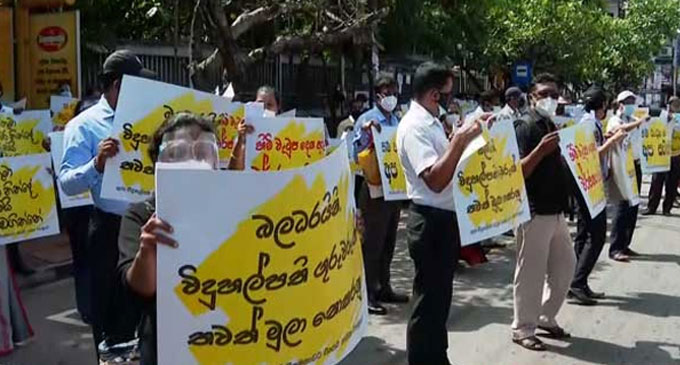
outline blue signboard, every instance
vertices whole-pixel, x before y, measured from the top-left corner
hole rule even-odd
[[[513,64],[512,77],[512,81],[514,85],[521,86],[527,86],[531,83],[532,75],[532,66],[530,62],[522,61]]]

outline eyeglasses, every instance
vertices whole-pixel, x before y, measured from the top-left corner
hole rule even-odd
[[[205,161],[213,165],[216,165],[218,161],[218,150],[216,142],[213,135],[212,140],[208,139],[201,139],[192,141],[188,141],[184,139],[172,140],[164,142],[160,145],[159,162],[180,162],[190,160]]]

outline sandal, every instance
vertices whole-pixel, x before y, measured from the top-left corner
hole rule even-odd
[[[545,351],[546,349],[545,344],[539,339],[535,336],[531,336],[521,339],[512,339],[513,342],[521,346],[526,349],[533,351]]]
[[[546,334],[541,334],[542,336],[553,339],[561,339],[570,338],[571,334],[567,332],[562,328],[558,326],[553,327],[541,326],[539,324],[538,328],[548,333]]]

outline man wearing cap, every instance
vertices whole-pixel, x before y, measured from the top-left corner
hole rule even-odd
[[[577,260],[575,274],[569,291],[568,296],[579,304],[588,305],[598,304],[596,299],[604,298],[605,294],[592,291],[588,283],[588,279],[602,251],[606,240],[606,228],[607,224],[606,209],[602,211],[592,219],[585,200],[575,184],[579,184],[574,180],[574,194],[578,204],[578,216],[577,233],[574,239],[575,251]],[[607,105],[606,96],[602,89],[594,87],[588,90],[583,96],[586,114],[582,117],[580,123],[590,123],[594,124],[595,139],[601,164],[601,169],[603,181],[607,179],[609,173],[607,152],[625,137],[625,132],[620,129],[609,137],[605,135],[602,121],[606,116]]]
[[[664,216],[670,216],[677,194],[678,183],[680,179],[680,147],[675,143],[671,152],[672,154],[670,166],[670,171],[653,174],[652,180],[649,192],[649,196],[647,208],[642,214],[645,215],[651,215],[655,214],[661,200],[662,191],[665,185],[665,196],[662,208],[662,212]],[[672,135],[680,133],[675,115],[680,111],[680,98],[673,96],[668,100],[668,122],[671,128]]]
[[[630,142],[633,143],[633,154],[635,162],[636,177],[638,186],[639,187],[641,183],[642,176],[640,164],[641,138],[641,134],[639,128],[643,121],[632,117],[638,105],[638,97],[632,92],[627,90],[622,92],[617,96],[616,100],[618,107],[616,114],[610,118],[607,127],[607,134],[614,132],[618,129],[622,129],[629,134]],[[612,229],[610,235],[611,240],[609,254],[610,258],[616,261],[623,262],[629,261],[630,256],[638,255],[628,247],[631,243],[637,220],[638,209],[638,205],[631,205],[629,201],[623,200],[616,204],[615,213],[612,222]]]
[[[64,134],[64,157],[60,167],[58,179],[64,192],[69,195],[75,195],[90,191],[94,202],[94,206],[88,231],[89,261],[92,268],[91,294],[93,335],[96,350],[102,341],[106,340],[105,347],[128,341],[134,338],[134,328],[117,328],[116,322],[110,320],[109,306],[119,253],[117,243],[121,217],[129,207],[127,202],[105,199],[101,197],[102,178],[106,160],[116,155],[119,149],[119,142],[111,137],[111,132],[123,75],[153,77],[153,72],[145,69],[137,56],[126,50],[120,50],[113,53],[105,60],[100,78],[102,83],[103,94],[98,103],[79,115],[67,124]]]
[[[500,113],[501,116],[510,118],[513,120],[519,119],[523,114],[521,110],[522,106],[522,102],[527,103],[523,99],[523,93],[521,89],[517,87],[511,87],[506,90],[505,94],[505,98],[506,104]]]

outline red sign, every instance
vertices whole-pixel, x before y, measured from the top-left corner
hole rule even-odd
[[[47,52],[55,52],[60,50],[65,47],[68,39],[67,32],[63,28],[56,26],[50,26],[42,29],[39,33],[37,37],[37,43],[40,48]]]

